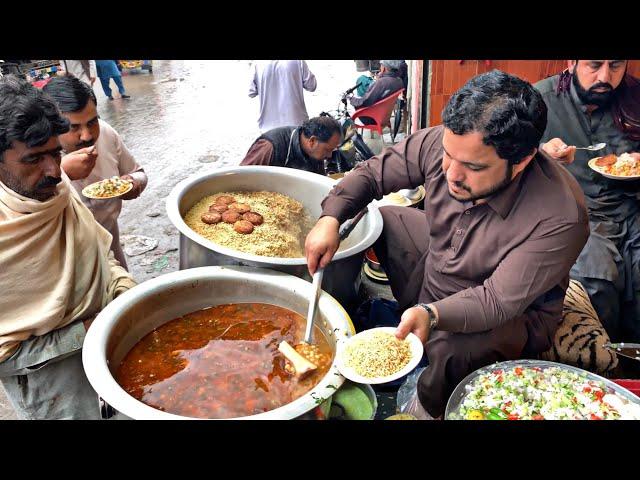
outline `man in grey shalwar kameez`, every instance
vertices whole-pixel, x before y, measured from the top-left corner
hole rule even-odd
[[[639,181],[622,181],[609,179],[593,171],[587,164],[591,158],[612,154],[630,153],[640,161],[640,131],[633,128],[634,118],[627,118],[640,110],[638,81],[626,74],[627,60],[580,60],[569,62],[569,68],[563,73],[538,82],[535,86],[542,94],[548,108],[548,121],[540,150],[549,157],[567,162],[566,167],[575,177],[584,191],[589,211],[591,233],[587,243],[571,271],[571,277],[584,285],[604,327],[613,341],[640,342],[640,222]],[[606,149],[594,152],[574,149],[594,144],[606,141]]]

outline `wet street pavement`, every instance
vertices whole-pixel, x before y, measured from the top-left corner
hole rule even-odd
[[[146,171],[149,181],[146,190],[138,199],[125,202],[119,221],[121,235],[143,235],[158,240],[158,247],[143,254],[127,258],[130,270],[136,281],[140,282],[178,269],[178,232],[167,218],[164,201],[175,184],[194,173],[214,171],[222,167],[238,165],[259,133],[257,126],[258,98],[248,98],[250,61],[162,61],[154,60],[152,73],[138,71],[122,76],[129,99],[120,99],[113,81],[114,101],[108,101],[98,81],[94,84],[100,116],[121,134],[127,147]],[[358,74],[352,60],[330,61],[310,60],[308,65],[317,78],[318,85],[315,92],[305,92],[305,99],[309,116],[316,116],[322,111],[335,110],[339,103],[341,92],[354,85]],[[16,418],[0,387],[0,420]]]

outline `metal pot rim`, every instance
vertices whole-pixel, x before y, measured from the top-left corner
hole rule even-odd
[[[194,186],[210,178],[243,173],[258,173],[262,174],[293,177],[319,183],[326,183],[330,190],[339,181],[309,172],[284,167],[264,166],[242,166],[238,167],[225,167],[212,172],[191,175],[174,186],[166,200],[166,210],[170,220],[180,233],[201,246],[224,255],[255,264],[262,264],[267,266],[275,264],[296,266],[307,264],[305,257],[288,258],[259,256],[231,249],[215,243],[193,231],[185,222],[179,210],[179,206],[182,196]],[[337,252],[334,257],[334,261],[349,257],[369,248],[381,234],[383,226],[382,216],[373,202],[368,205],[368,216],[372,226],[360,241],[348,248]]]
[[[176,271],[146,281],[123,293],[105,307],[95,319],[86,335],[82,351],[82,361],[85,372],[90,383],[99,396],[110,405],[125,415],[138,419],[153,419],[202,420],[161,411],[147,405],[127,393],[114,379],[108,367],[107,354],[107,346],[110,334],[121,312],[126,310],[131,301],[147,298],[178,284],[182,284],[215,278],[245,278],[249,275],[258,280],[276,276],[278,280],[273,284],[285,287],[290,286],[305,296],[311,297],[313,289],[311,283],[297,277],[269,269],[249,267],[226,267],[208,266]],[[337,368],[334,360],[333,364],[323,379],[310,391],[293,401],[273,410],[255,415],[233,418],[234,420],[247,419],[288,419],[295,418],[311,410],[325,399],[329,398],[344,381]],[[342,306],[330,295],[322,290],[319,302],[319,309],[342,315],[346,320],[347,328],[335,328],[336,350],[339,344],[356,332],[350,318]]]

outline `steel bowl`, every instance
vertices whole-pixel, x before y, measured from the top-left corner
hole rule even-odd
[[[541,369],[545,369],[553,367],[582,375],[589,380],[593,380],[605,384],[608,389],[613,392],[624,398],[631,403],[640,404],[640,399],[628,390],[615,383],[610,380],[585,370],[569,365],[553,362],[541,360],[533,360],[521,359],[494,363],[479,369],[466,376],[457,386],[452,393],[448,401],[445,412],[444,418],[448,420],[462,420],[459,410],[467,395],[472,389],[476,379],[483,374],[491,372],[497,369],[508,370],[515,367],[536,367]]]
[[[123,359],[133,346],[154,329],[178,317],[194,311],[220,304],[253,302],[268,303],[290,309],[305,317],[313,289],[310,283],[296,277],[272,270],[246,267],[202,267],[169,273],[147,281],[122,294],[104,308],[94,321],[86,335],[82,353],[83,366],[89,381],[101,399],[126,417],[134,419],[186,419],[190,418],[158,410],[143,403],[128,394],[115,380],[114,373]],[[299,418],[311,411],[334,393],[344,382],[335,365],[335,352],[339,343],[352,335],[355,331],[348,315],[337,301],[323,291],[319,299],[316,323],[322,330],[334,352],[334,360],[328,372],[313,389],[290,403],[270,411],[240,418],[245,419],[288,419]]]
[[[206,196],[220,192],[241,191],[275,191],[301,201],[313,219],[318,219],[322,211],[321,202],[338,181],[316,174],[291,168],[264,166],[242,166],[223,168],[210,173],[202,173],[191,176],[177,184],[167,198],[166,207],[169,219],[180,232],[180,269],[214,265],[240,265],[267,268],[287,273],[310,281],[305,257],[293,258],[267,257],[240,252],[209,241],[194,231],[182,219],[193,205]],[[381,233],[383,224],[381,215],[375,205],[369,204],[367,213],[341,245],[333,260],[325,270],[322,288],[348,308],[357,300],[356,280],[359,276],[365,250],[375,242]]]
[[[387,274],[382,267],[380,263],[376,257],[373,249],[368,249],[366,253],[365,252],[365,257],[366,263],[372,271],[385,275]]]

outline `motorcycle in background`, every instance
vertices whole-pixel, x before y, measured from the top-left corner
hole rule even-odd
[[[374,156],[374,154],[364,141],[363,137],[358,133],[356,124],[351,118],[347,108],[347,97],[353,93],[361,84],[357,84],[343,93],[338,108],[330,113],[321,111],[320,116],[328,116],[337,120],[342,127],[343,141],[333,154],[331,160],[325,160],[325,171],[327,175],[346,172],[354,168],[358,164]]]

